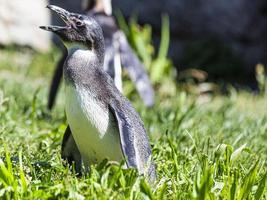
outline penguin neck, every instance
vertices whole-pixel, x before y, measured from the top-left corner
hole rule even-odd
[[[105,51],[104,39],[102,36],[98,41],[94,41],[94,43],[90,46],[86,47],[90,50],[94,53],[95,53],[98,59],[101,66],[103,66],[104,61]]]
[[[63,70],[64,75],[65,85],[79,86],[86,85],[91,85],[89,84],[88,84],[94,76],[94,73],[96,69],[103,66],[102,62],[98,58],[98,57],[95,52],[86,48],[85,49],[78,46],[69,47],[68,51]]]
[[[104,60],[104,53],[105,51],[104,42],[100,42],[102,41],[95,43],[94,45],[90,45],[78,43],[68,42],[64,42],[64,46],[66,51],[69,55],[73,50],[74,49],[78,50],[77,49],[85,51],[87,51],[96,55],[98,62],[100,66],[103,66]]]

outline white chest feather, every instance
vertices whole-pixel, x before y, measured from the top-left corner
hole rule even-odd
[[[104,159],[107,158],[111,160],[118,161],[122,160],[122,154],[120,146],[119,134],[117,125],[113,115],[109,111],[108,107],[100,102],[93,98],[89,91],[82,87],[76,88],[68,84],[65,86],[66,102],[65,108],[68,122],[70,126],[73,136],[82,155],[84,159],[90,162],[99,162]]]

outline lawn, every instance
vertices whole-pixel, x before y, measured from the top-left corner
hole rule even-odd
[[[113,165],[105,161],[98,165],[92,166],[90,174],[77,178],[69,168],[64,166],[60,157],[60,147],[64,131],[66,127],[66,119],[64,111],[64,97],[62,88],[55,108],[51,113],[46,109],[47,97],[47,91],[55,63],[59,57],[59,53],[55,50],[45,54],[38,53],[25,49],[16,50],[9,48],[0,50],[0,199],[230,199],[234,200],[251,199],[267,199],[266,179],[267,173],[266,161],[267,155],[267,96],[256,96],[251,92],[231,90],[227,96],[219,95],[196,96],[178,88],[170,92],[168,82],[156,87],[156,105],[151,109],[145,108],[135,92],[130,91],[131,83],[126,80],[125,93],[132,101],[134,106],[140,114],[149,135],[158,174],[157,182],[151,186],[132,169],[128,170],[122,169],[120,165]]]

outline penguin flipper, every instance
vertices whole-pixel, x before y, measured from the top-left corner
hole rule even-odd
[[[117,122],[119,131],[120,139],[121,146],[123,154],[126,160],[127,167],[130,167],[137,168],[136,153],[134,146],[134,136],[132,131],[134,131],[129,127],[131,127],[127,120],[127,119],[124,113],[116,109],[116,106],[109,104],[109,110],[114,116]]]
[[[122,66],[126,68],[132,81],[133,81],[140,96],[144,102],[146,106],[150,107],[154,105],[154,90],[151,83],[148,75],[144,67],[144,66],[133,51],[128,42],[125,35],[120,31],[119,33],[118,31],[118,36],[119,46],[121,61]]]
[[[56,70],[54,72],[51,84],[50,85],[48,100],[48,102],[47,106],[50,111],[53,107],[54,106],[57,93],[62,77],[63,73],[63,68],[65,60],[67,56],[67,52],[64,52],[61,58],[58,62],[56,68]]]
[[[70,129],[69,125],[68,125],[63,137],[63,139],[61,147],[61,156],[63,160],[67,161],[67,162],[71,167],[74,163],[75,167],[75,172],[79,175],[81,175],[82,171],[82,160],[81,155],[76,144],[72,135],[71,129]]]

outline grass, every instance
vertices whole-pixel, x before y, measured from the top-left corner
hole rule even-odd
[[[267,96],[257,96],[247,92],[237,92],[233,89],[229,96],[193,96],[181,90],[168,92],[169,85],[158,87],[156,94],[157,98],[155,107],[151,109],[145,109],[136,94],[129,96],[144,122],[151,141],[154,159],[157,166],[158,179],[154,186],[150,186],[142,177],[138,177],[135,170],[124,170],[118,165],[112,165],[104,161],[100,164],[93,166],[89,174],[78,179],[73,172],[63,165],[60,156],[60,147],[63,134],[66,127],[66,118],[64,112],[64,97],[61,90],[56,107],[51,113],[46,110],[47,91],[54,65],[59,56],[58,52],[54,50],[46,54],[38,54],[26,49],[17,50],[11,49],[0,50],[0,199],[234,199],[267,199],[266,179],[267,173],[266,161],[267,155]]]

